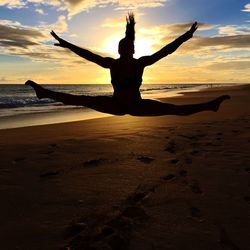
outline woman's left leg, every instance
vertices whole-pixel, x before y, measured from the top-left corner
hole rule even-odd
[[[30,86],[34,88],[36,94],[39,99],[48,98],[52,99],[56,101],[61,102],[66,105],[71,105],[84,106],[95,110],[101,112],[116,115],[125,115],[125,113],[120,106],[116,103],[112,97],[104,96],[95,96],[75,95],[48,90],[44,88],[38,84],[34,82],[29,80],[25,84]]]

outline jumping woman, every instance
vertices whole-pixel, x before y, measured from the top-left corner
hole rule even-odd
[[[189,40],[193,35],[197,28],[197,22],[194,23],[188,31],[169,44],[164,47],[152,55],[140,57],[139,59],[133,58],[134,51],[135,29],[135,22],[133,13],[128,13],[125,36],[119,43],[118,50],[121,58],[115,59],[108,57],[103,57],[88,50],[79,47],[64,40],[58,36],[52,30],[51,35],[59,42],[54,45],[59,46],[70,50],[81,57],[102,67],[110,70],[111,77],[111,81],[114,91],[112,97],[104,96],[96,96],[74,95],[53,91],[46,89],[34,82],[29,80],[25,84],[33,87],[39,99],[45,98],[49,98],[67,105],[76,105],[88,107],[97,111],[117,115],[122,115],[129,114],[135,116],[150,116],[173,115],[188,115],[203,111],[212,111],[216,112],[223,101],[231,97],[227,95],[221,96],[211,101],[203,103],[186,105],[175,105],[148,99],[142,99],[139,90],[142,83],[142,77],[144,68],[153,64],[172,53],[183,43]]]

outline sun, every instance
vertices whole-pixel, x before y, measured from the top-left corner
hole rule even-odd
[[[135,40],[135,53],[134,55],[136,58],[147,55],[151,55],[153,53],[152,46],[152,41],[148,39],[142,38],[138,38],[140,39]]]
[[[150,55],[153,53],[152,46],[153,43],[152,40],[145,38],[141,37],[137,37],[139,38],[135,39],[135,52],[134,57],[137,58],[142,57],[140,56]],[[117,57],[119,56],[118,51],[118,44],[121,38],[116,37],[112,37],[103,42],[103,51],[113,56]]]

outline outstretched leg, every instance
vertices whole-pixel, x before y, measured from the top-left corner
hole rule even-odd
[[[182,105],[177,105],[159,102],[159,101],[147,99],[142,99],[136,106],[129,110],[131,111],[128,113],[134,116],[153,116],[172,115],[176,115],[185,116],[204,111],[212,111],[217,112],[222,102],[231,98],[227,95],[223,95],[211,101],[203,103],[196,104]]]
[[[34,88],[36,94],[39,99],[45,98],[49,98],[63,103],[67,105],[74,105],[85,106],[100,112],[117,115],[125,115],[126,113],[135,116],[153,116],[172,115],[176,115],[185,116],[204,111],[212,111],[216,112],[219,108],[221,103],[226,100],[231,98],[227,95],[221,96],[211,101],[203,103],[196,104],[182,105],[177,105],[159,102],[159,101],[147,99],[143,99],[139,101],[132,106],[126,108],[122,108],[112,97],[102,96],[93,96],[75,95],[52,91],[44,88],[34,82],[29,80],[25,84],[30,86]]]
[[[125,113],[114,101],[112,97],[104,96],[93,96],[75,95],[64,93],[49,90],[44,88],[38,84],[32,81],[28,80],[25,84],[30,86],[35,90],[36,94],[39,99],[45,98],[49,98],[59,102],[61,102],[66,105],[73,105],[84,106],[95,110],[100,112],[117,115],[124,115]]]

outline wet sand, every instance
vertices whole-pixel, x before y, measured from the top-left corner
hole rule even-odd
[[[43,250],[60,249],[127,249],[131,250],[168,249],[249,249],[250,203],[249,179],[250,167],[250,85],[232,87],[214,88],[163,100],[166,102],[178,104],[203,102],[223,94],[231,94],[231,101],[225,101],[218,112],[205,112],[185,117],[169,116],[140,118],[128,116],[103,118],[84,121],[14,129],[0,130],[0,193],[1,205],[0,209],[1,229],[0,237],[1,249]]]

